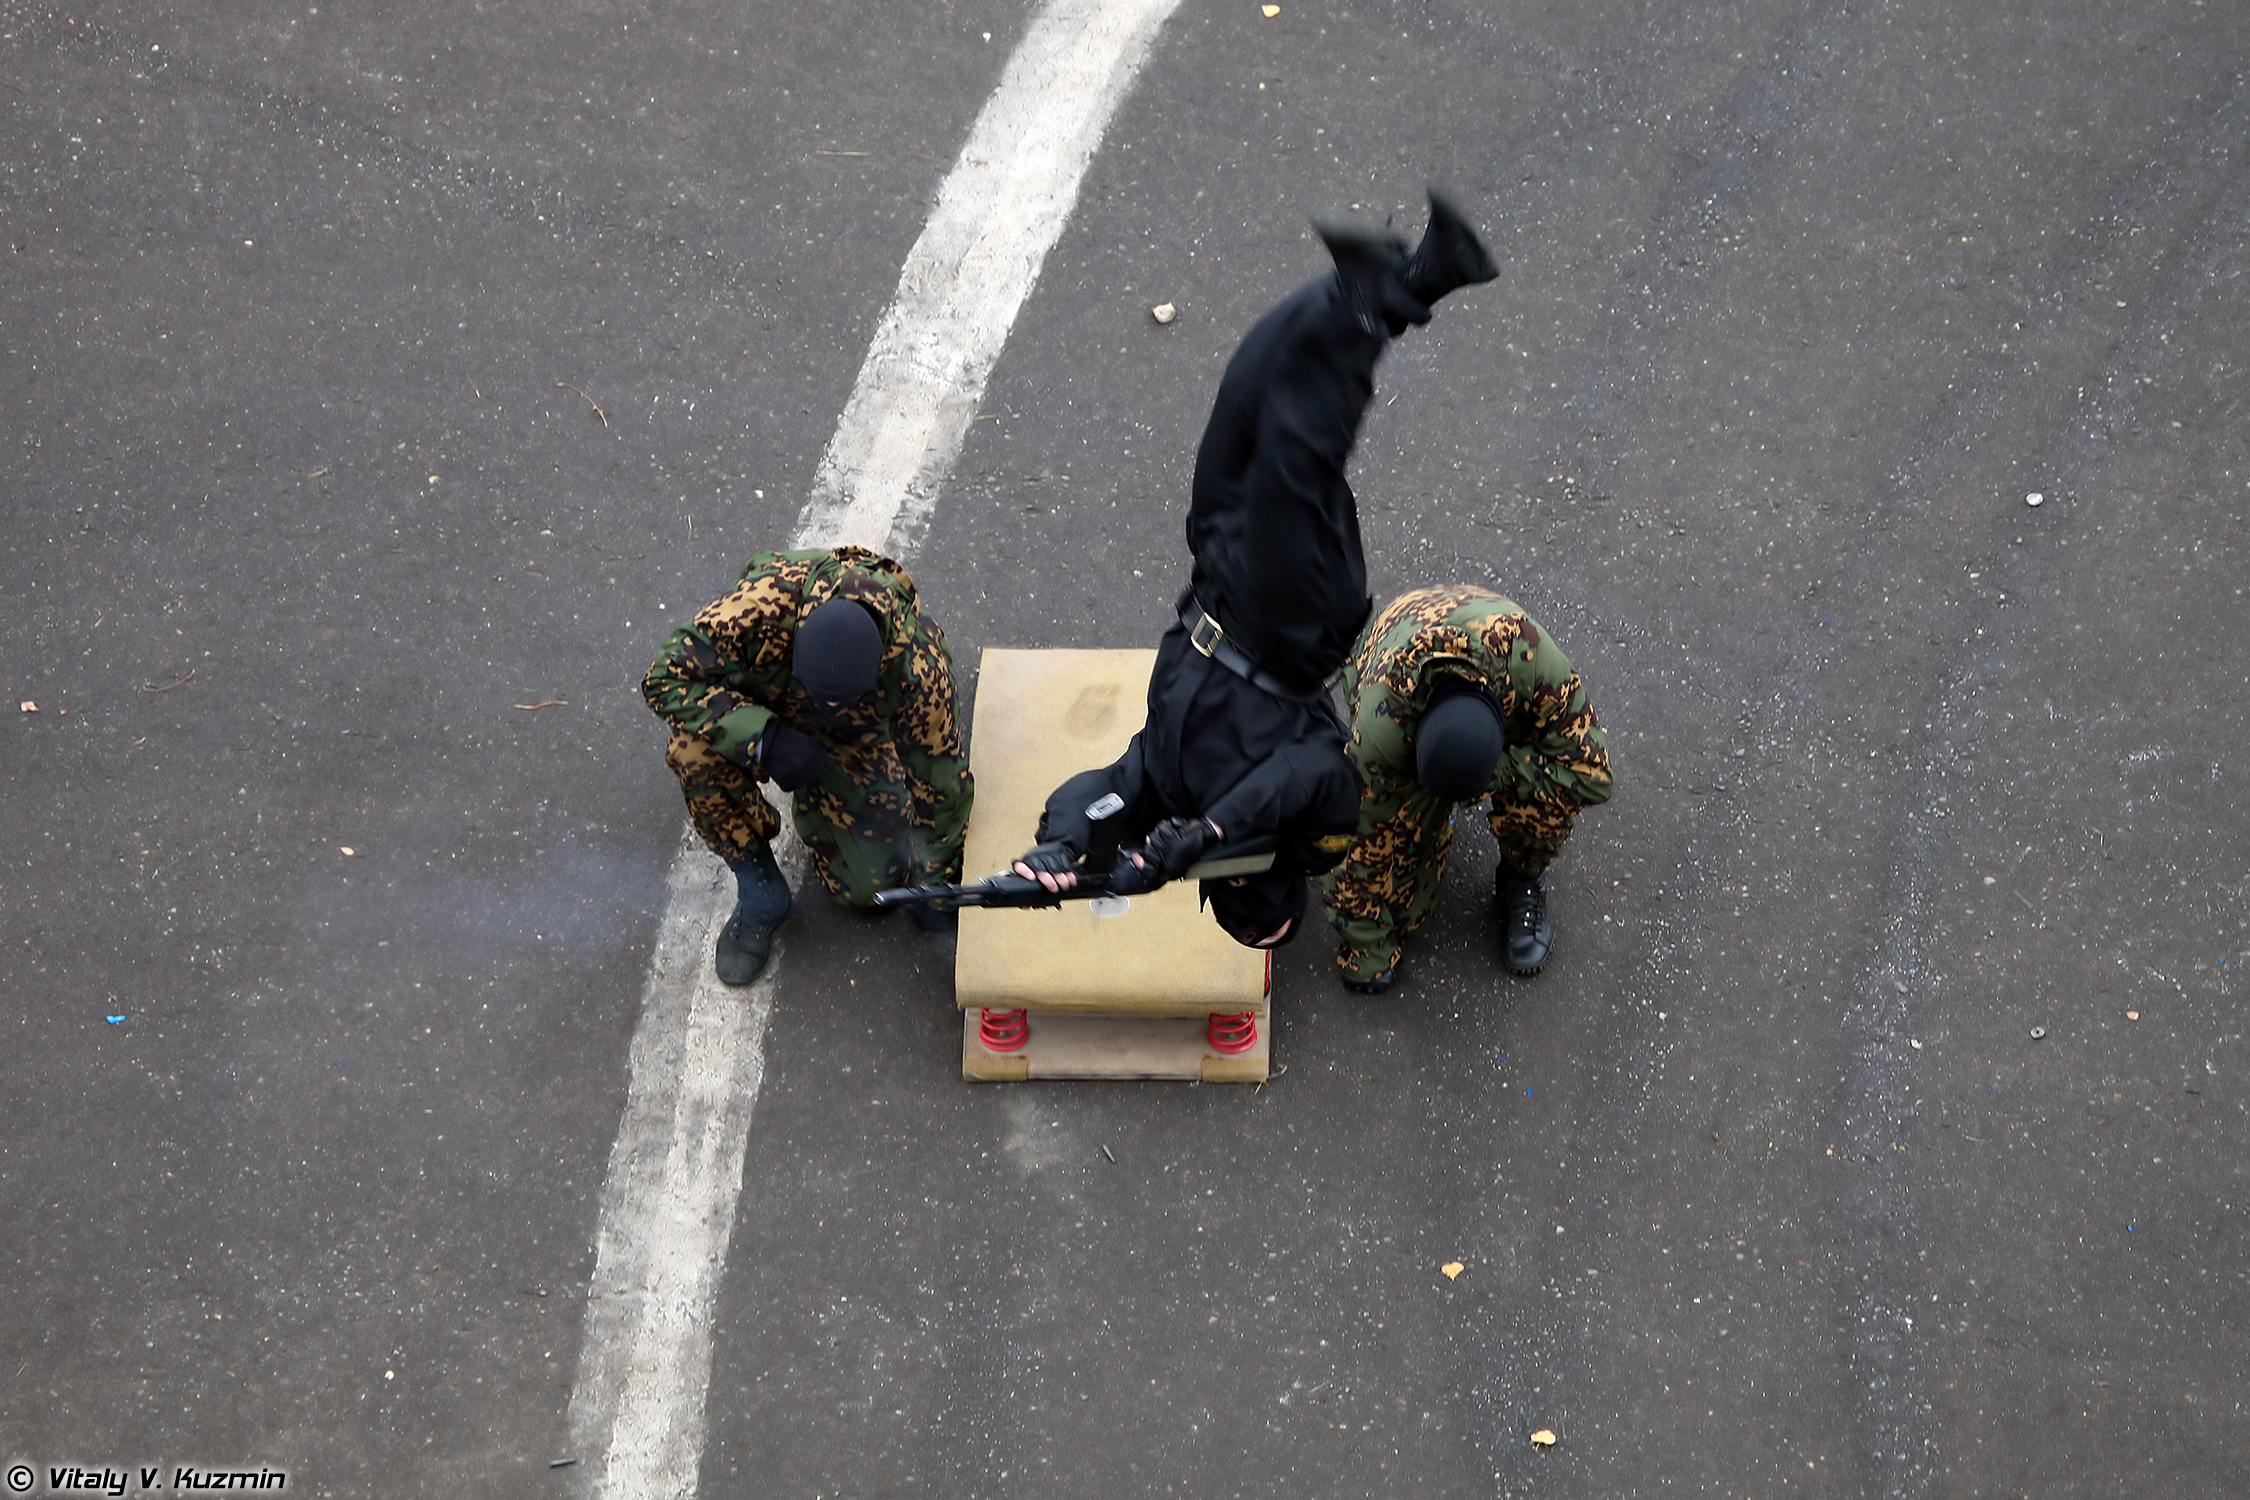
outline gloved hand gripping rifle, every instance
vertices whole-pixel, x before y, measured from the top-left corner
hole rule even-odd
[[[877,893],[874,903],[883,909],[924,903],[944,909],[978,906],[1000,908],[1058,908],[1068,901],[1092,899],[1121,893],[1138,894],[1152,891],[1175,877],[1162,869],[1159,860],[1143,852],[1144,865],[1136,866],[1121,851],[1113,818],[1125,807],[1122,799],[1111,792],[1086,808],[1094,846],[1067,868],[1078,878],[1072,888],[1052,892],[1035,879],[1006,871],[973,883],[910,886]],[[1176,876],[1182,879],[1221,879],[1265,871],[1273,865],[1273,838],[1262,837],[1233,843],[1205,845],[1196,861]]]

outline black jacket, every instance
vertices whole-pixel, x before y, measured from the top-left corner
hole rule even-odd
[[[1328,698],[1297,702],[1266,693],[1195,650],[1177,625],[1161,641],[1150,684],[1145,722],[1117,763],[1072,777],[1050,797],[1038,831],[1040,840],[1063,839],[1085,851],[1093,844],[1085,807],[1112,791],[1126,802],[1115,821],[1122,843],[1130,848],[1168,817],[1209,817],[1232,843],[1275,837],[1276,874],[1320,874],[1338,863],[1356,831],[1362,783],[1347,751],[1344,727]]]

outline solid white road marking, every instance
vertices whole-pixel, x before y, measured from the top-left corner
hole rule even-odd
[[[922,234],[904,264],[893,304],[874,336],[801,518],[798,545],[860,545],[909,553],[920,538],[1020,307],[1075,202],[1083,173],[1165,18],[1179,0],[1056,0],[1035,17],[959,153]]]
[[[589,1462],[587,1471],[602,1495],[688,1496],[696,1491],[709,1363],[708,1321],[738,1199],[749,1116],[763,1073],[762,1041],[783,951],[779,944],[763,974],[742,993],[718,982],[710,958],[718,929],[732,913],[732,879],[729,870],[707,852],[690,827],[671,866],[667,899],[631,1049],[629,1098],[610,1160],[570,1421],[580,1451],[606,1452],[607,1463]],[[785,811],[775,854],[786,870],[798,867],[803,853]]]
[[[728,872],[689,834],[671,866],[666,906],[632,1044],[628,1100],[610,1163],[569,1421],[588,1483],[603,1500],[685,1500],[698,1490],[715,1300],[737,1209],[751,1112],[763,1073],[763,1041],[784,949],[744,993],[718,985],[708,955],[732,904]],[[793,546],[862,545],[898,557],[910,552],[929,516],[1023,300],[1069,215],[1087,164],[1176,0],[1052,0],[1038,11],[971,131],[912,252],[821,464]],[[800,886],[802,853],[784,809],[776,855]]]

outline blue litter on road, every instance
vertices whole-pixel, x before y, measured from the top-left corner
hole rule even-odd
[[[105,1017],[107,1024],[113,1025],[119,1025],[126,1019],[126,1015],[109,1015]]]

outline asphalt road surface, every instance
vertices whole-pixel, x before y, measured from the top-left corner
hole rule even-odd
[[[2237,1009],[2250,948],[2248,507],[2250,96],[2241,0],[2114,5],[1462,3],[1186,3],[1164,23],[1018,316],[928,525],[899,541],[971,689],[982,647],[1152,645],[1187,566],[1180,531],[1192,452],[1224,355],[1263,307],[1325,266],[1307,216],[1353,208],[1414,233],[1433,177],[1475,209],[1505,270],[1392,349],[1354,469],[1377,592],[1469,579],[1519,598],[1573,656],[1610,731],[1619,783],[1552,873],[1557,961],[1520,983],[1494,962],[1488,837],[1466,828],[1441,908],[1389,996],[1344,993],[1318,931],[1280,955],[1271,1084],[964,1086],[946,953],[907,926],[801,901],[778,968],[731,1238],[709,1301],[700,1496],[2223,1496],[2250,1493],[2250,1059]],[[58,1466],[286,1472],[291,1495],[590,1495],[610,1471],[572,1421],[613,1147],[683,816],[636,682],[661,636],[794,528],[903,262],[1032,14],[1022,3],[22,3],[0,0],[0,1288],[0,1461],[49,1493]]]

